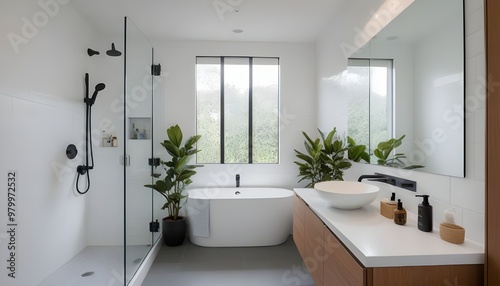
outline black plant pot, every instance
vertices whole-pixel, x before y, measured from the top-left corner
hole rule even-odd
[[[168,246],[177,246],[183,244],[186,234],[187,229],[186,218],[184,217],[178,217],[178,220],[174,221],[171,217],[167,217],[162,219],[162,232],[164,244]]]

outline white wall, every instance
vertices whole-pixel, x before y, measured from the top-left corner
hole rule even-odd
[[[281,78],[280,103],[281,122],[280,155],[280,164],[255,164],[251,165],[239,164],[208,164],[199,169],[193,180],[193,187],[218,186],[235,186],[235,173],[241,174],[241,186],[275,186],[291,188],[297,186],[297,168],[293,161],[295,160],[294,149],[303,149],[303,137],[301,131],[305,131],[309,133],[316,132],[315,125],[315,49],[314,44],[221,42],[181,42],[159,41],[153,43],[158,60],[162,65],[165,78],[165,84],[164,94],[158,95],[166,97],[165,110],[165,126],[180,124],[186,136],[194,135],[196,130],[195,78],[195,56],[218,55],[259,56],[276,56],[280,58]]]
[[[484,243],[484,222],[485,218],[484,209],[485,187],[484,151],[485,141],[485,70],[483,1],[479,0],[466,1],[466,131],[466,178],[460,178],[436,175],[414,171],[405,171],[372,165],[356,164],[346,174],[345,179],[355,180],[359,175],[378,172],[396,175],[417,181],[418,192],[431,195],[430,201],[434,208],[434,225],[438,226],[442,219],[443,210],[453,208],[456,212],[456,222],[466,228],[466,237],[480,243]],[[359,35],[357,27],[364,27],[364,23],[371,22],[370,17],[357,17],[357,22],[351,22],[345,30],[349,31],[333,40],[331,32],[326,31],[318,42],[317,52],[318,116],[318,126],[328,128],[336,123],[335,118],[331,118],[330,111],[324,106],[332,106],[335,102],[335,95],[330,93],[326,79],[345,69],[345,58],[350,55],[343,55],[340,51],[345,43],[353,43]],[[420,200],[413,198],[413,194],[399,188],[396,195],[404,198],[406,208],[414,212]],[[393,189],[388,186],[381,186],[386,195]],[[352,3],[352,10],[359,3]],[[339,19],[339,23],[343,23],[344,19]]]
[[[66,262],[86,246],[85,225],[86,197],[75,194],[75,176],[76,166],[81,163],[81,157],[70,161],[65,154],[66,145],[74,143],[82,150],[84,123],[83,89],[84,73],[88,71],[86,49],[92,42],[92,31],[82,17],[66,1],[1,1],[0,17],[2,21],[0,28],[0,99],[0,169],[3,192],[0,199],[0,285],[35,285]],[[16,242],[17,250],[16,279],[7,277],[8,242],[6,234],[7,212],[6,178],[8,170],[17,170],[18,178],[16,203],[18,224]],[[38,3],[50,3],[44,6]],[[14,46],[10,39],[15,39]]]

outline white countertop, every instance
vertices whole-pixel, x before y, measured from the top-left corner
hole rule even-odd
[[[328,203],[320,197],[315,189],[295,188],[294,190],[321,219],[324,223],[343,243],[358,260],[366,267],[412,266],[433,265],[484,264],[484,247],[466,239],[463,244],[452,244],[441,239],[438,231],[424,232],[418,230],[414,214],[409,213],[406,225],[402,226],[396,225],[393,221],[382,216],[379,212],[379,200],[375,200],[372,204],[356,210],[342,210],[331,207]]]

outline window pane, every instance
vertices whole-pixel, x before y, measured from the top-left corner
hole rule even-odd
[[[370,93],[369,84],[369,60],[361,59],[349,59],[348,64],[347,73],[342,76],[347,78],[351,84],[347,85],[348,90],[346,94],[349,94],[348,109],[348,135],[354,139],[355,139],[356,143],[368,146],[370,142],[369,105],[369,91]]]
[[[197,57],[197,134],[202,136],[197,146],[201,151],[197,156],[197,163],[278,163],[279,157],[279,58],[224,57]]]
[[[279,120],[279,64],[277,58],[253,58],[253,83],[252,87],[253,93],[253,150],[253,163],[278,163]]]
[[[249,162],[248,152],[249,153],[249,58],[225,58],[224,65],[224,163],[245,163]]]
[[[202,136],[197,144],[197,148],[202,151],[197,154],[197,162],[208,163],[220,163],[220,135],[220,129],[221,121],[220,116],[221,112],[220,99],[220,79],[221,77],[220,58],[210,58],[198,57],[196,66],[197,110],[197,134]]]

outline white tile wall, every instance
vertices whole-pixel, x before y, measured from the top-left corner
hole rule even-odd
[[[17,279],[10,279],[2,269],[0,285],[36,285],[45,277],[57,269],[86,246],[86,197],[77,195],[74,189],[76,168],[81,158],[72,160],[66,159],[65,150],[69,143],[77,144],[83,140],[84,112],[83,99],[83,78],[88,58],[85,52],[87,45],[92,46],[90,26],[71,5],[61,4],[65,1],[51,1],[60,7],[57,13],[49,18],[48,24],[38,28],[36,35],[29,37],[28,42],[20,45],[18,53],[14,51],[7,35],[11,33],[22,34],[23,18],[32,19],[33,15],[41,16],[44,11],[37,1],[2,1],[0,33],[5,36],[0,38],[0,132],[0,173],[3,178],[8,170],[18,170],[18,230]],[[2,236],[5,232],[5,216],[1,215],[0,232],[0,267],[5,270],[7,253],[6,241]],[[0,199],[0,212],[6,215],[6,196],[2,195]]]
[[[16,195],[18,230],[17,242],[19,263],[18,269],[32,269],[29,275],[19,274],[19,284],[1,284],[5,276],[0,278],[0,285],[34,285],[80,251],[86,244],[85,228],[86,198],[78,195],[74,192],[74,182],[76,166],[78,159],[70,160],[65,157],[65,149],[68,144],[77,142],[81,137],[80,128],[75,128],[74,122],[77,117],[83,118],[83,112],[70,108],[71,102],[66,101],[68,106],[63,108],[47,104],[43,97],[39,96],[36,102],[0,94],[2,119],[0,131],[7,131],[1,141],[0,155],[1,161],[0,170],[3,175],[10,170],[18,171],[17,197]],[[1,247],[0,257],[6,257],[4,252],[7,248]],[[6,203],[0,199],[0,209],[4,210]]]

